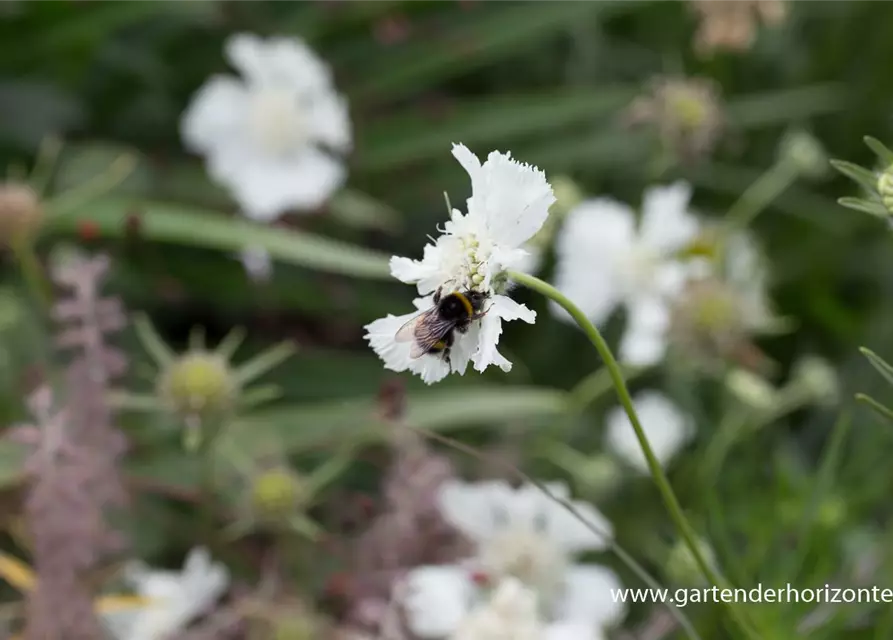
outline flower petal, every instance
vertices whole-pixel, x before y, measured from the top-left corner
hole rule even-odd
[[[502,330],[502,320],[514,320],[519,319],[529,323],[535,322],[536,313],[522,304],[518,303],[506,296],[497,295],[492,298],[487,313],[480,322],[480,330],[477,350],[472,357],[475,370],[482,372],[490,365],[496,365],[506,372],[511,370],[512,364],[497,351],[497,347]]]
[[[376,353],[383,361],[386,369],[398,372],[409,370],[421,377],[428,385],[441,380],[450,372],[449,366],[440,358],[432,356],[425,356],[415,359],[410,358],[411,343],[395,341],[396,334],[403,325],[418,314],[418,312],[397,316],[389,315],[365,326],[366,332],[365,338]],[[429,301],[426,306],[431,306]]]
[[[622,298],[618,269],[620,258],[629,252],[634,241],[634,212],[624,204],[609,199],[600,198],[585,201],[569,212],[556,239],[556,261],[555,286],[576,304],[585,315],[597,324],[603,324]],[[572,323],[570,316],[561,308],[553,303],[551,307],[556,316]]]
[[[615,625],[626,616],[626,605],[615,596],[616,591],[620,590],[623,586],[616,574],[608,568],[595,565],[575,565],[568,569],[562,598],[558,605],[557,618],[564,621],[586,622],[595,627],[603,628]]]
[[[235,34],[228,39],[225,45],[225,53],[231,64],[252,84],[267,86],[284,86],[293,87],[306,94],[310,94],[327,91],[331,85],[331,72],[327,64],[321,59],[302,41],[296,38],[281,37],[264,39],[248,34]]]
[[[547,495],[536,485],[525,485],[515,491],[510,501],[506,502],[507,516],[512,525],[536,530],[544,526],[549,539],[564,551],[574,553],[590,550],[603,550],[609,546],[613,535],[613,527],[610,521],[592,505],[585,502],[570,500],[570,491],[564,482],[549,482],[544,485],[551,495]],[[569,503],[575,513],[572,513],[562,502]],[[582,517],[591,527],[580,521]]]
[[[332,157],[312,147],[305,148],[292,157],[282,158],[271,157],[260,153],[247,146],[233,144],[209,156],[209,171],[214,178],[231,189],[247,216],[260,221],[268,221],[289,210],[312,210],[319,207],[343,184],[345,177],[344,166]]]
[[[620,357],[624,363],[635,366],[645,367],[657,364],[665,356],[670,320],[670,310],[662,298],[654,295],[639,295],[631,303],[628,309],[627,327],[620,345]]]
[[[502,526],[500,509],[504,508],[514,492],[505,481],[489,481],[470,484],[455,479],[445,480],[438,491],[438,507],[445,520],[471,540],[479,543],[490,539]]]
[[[544,640],[605,640],[606,636],[598,629],[591,625],[585,623],[575,622],[559,621],[549,624],[544,631]]]
[[[540,229],[548,216],[548,209],[556,199],[544,173],[535,167],[511,159],[510,155],[492,151],[483,165],[464,145],[454,145],[453,154],[470,175],[472,182],[472,195],[467,202],[469,216],[475,217],[484,222],[493,242],[508,247],[519,247]]]
[[[228,76],[217,75],[211,78],[197,91],[183,115],[180,124],[181,136],[188,150],[199,153],[208,153],[219,146],[234,131],[241,130],[246,115],[248,96],[246,88],[239,80]]]
[[[634,405],[647,439],[656,457],[662,466],[666,466],[694,435],[694,427],[689,418],[681,413],[664,395],[657,392],[645,392],[634,398]],[[649,473],[646,459],[631,423],[622,408],[617,407],[607,415],[605,441],[608,449],[642,473]]]
[[[700,229],[699,220],[688,211],[692,190],[687,183],[677,182],[669,186],[652,188],[646,191],[643,203],[643,216],[640,228],[640,236],[643,244],[664,254],[675,252],[696,239]]]
[[[470,610],[474,587],[466,570],[457,566],[424,566],[412,570],[406,577],[403,605],[407,620],[407,625],[412,633],[421,638],[440,638],[450,635],[460,624]]]

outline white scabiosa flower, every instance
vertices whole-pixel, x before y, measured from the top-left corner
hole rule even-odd
[[[334,90],[330,68],[297,38],[271,38],[265,40],[252,35],[238,34],[227,40],[225,54],[241,77],[218,75],[211,78],[197,93],[183,117],[181,125],[183,140],[190,150],[205,156],[210,176],[231,190],[247,216],[267,222],[288,210],[310,210],[319,208],[345,180],[345,169],[339,156],[351,148],[351,129],[346,103]]]
[[[612,571],[595,565],[575,564],[572,555],[581,551],[606,549],[612,534],[611,524],[591,505],[574,501],[571,506],[602,535],[595,534],[561,505],[532,485],[514,489],[504,482],[494,481],[471,484],[451,481],[444,484],[439,496],[439,505],[444,518],[476,544],[476,553],[460,565],[426,566],[411,571],[407,578],[407,594],[404,605],[410,630],[421,638],[482,638],[488,636],[459,633],[468,626],[479,628],[467,614],[482,601],[489,588],[497,587],[497,593],[505,581],[516,581],[534,594],[543,629],[583,629],[584,635],[566,637],[597,638],[600,630],[618,622],[625,614],[624,604],[613,601],[611,590],[620,588],[619,579]],[[568,500],[568,488],[562,483],[546,484],[550,493],[562,500]],[[505,637],[520,638],[529,636],[511,634]]]
[[[604,323],[617,306],[625,304],[627,311],[627,327],[620,348],[620,360],[632,365],[649,366],[660,361],[666,350],[666,336],[670,321],[670,305],[683,289],[688,275],[688,267],[679,255],[699,234],[699,221],[687,210],[692,189],[683,182],[669,186],[649,189],[645,194],[641,221],[637,226],[635,212],[627,205],[605,198],[584,201],[568,214],[556,242],[557,262],[555,280],[556,287],[567,296],[596,324]],[[558,317],[570,321],[570,316],[556,305],[552,305]]]
[[[531,267],[528,252],[521,247],[543,226],[555,197],[543,172],[529,165],[517,162],[507,154],[491,152],[484,164],[463,145],[454,145],[453,154],[470,176],[472,184],[472,195],[467,201],[467,214],[454,209],[435,243],[426,245],[421,261],[397,256],[391,259],[391,274],[403,282],[416,285],[421,297],[414,302],[421,311],[433,308],[432,294],[440,290],[445,295],[455,291],[474,290],[486,294],[482,318],[474,323],[465,334],[456,334],[449,360],[433,355],[411,358],[411,344],[397,341],[396,333],[414,314],[403,316],[390,315],[367,326],[367,338],[388,369],[399,371],[411,370],[429,383],[437,382],[451,372],[464,374],[470,361],[476,371],[483,371],[492,364],[508,372],[513,364],[496,350],[504,321],[519,319],[532,324],[535,320],[536,313],[505,295],[508,285],[505,271]]]
[[[685,415],[665,396],[657,392],[644,392],[636,397],[633,403],[648,441],[656,457],[662,466],[666,467],[679,451],[690,441],[694,434],[694,427],[689,417]],[[647,461],[629,419],[622,407],[617,407],[608,414],[606,422],[605,444],[608,450],[638,471],[645,474],[649,472]]]
[[[185,628],[197,618],[207,613],[228,588],[230,574],[222,564],[212,562],[207,550],[202,548],[196,548],[189,553],[182,571],[155,570],[140,564],[129,567],[127,578],[134,586],[136,593],[149,601],[143,608],[107,614],[103,621],[116,640],[166,640]]]

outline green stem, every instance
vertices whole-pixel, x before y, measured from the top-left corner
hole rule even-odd
[[[795,181],[798,175],[796,167],[789,161],[783,159],[778,162],[746,189],[728,211],[724,224],[724,231],[719,241],[717,255],[722,257],[727,238],[734,232],[748,227],[760,213]]]
[[[708,562],[701,551],[693,528],[686,518],[665,474],[647,439],[623,377],[621,368],[601,334],[578,307],[559,291],[547,283],[531,275],[510,271],[506,274],[512,280],[554,301],[567,311],[585,333],[600,355],[613,383],[619,399],[630,421],[647,461],[650,472],[673,521],[705,578],[713,585],[723,588],[731,588],[729,584]],[[731,616],[747,636],[756,639],[763,638],[740,610],[731,603],[724,603]]]
[[[43,309],[49,309],[52,303],[52,291],[49,283],[46,279],[42,268],[35,252],[33,242],[28,238],[22,238],[11,243],[11,248],[20,269],[26,285]]]

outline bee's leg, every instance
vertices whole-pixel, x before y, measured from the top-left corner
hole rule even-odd
[[[451,366],[450,347],[447,347],[443,352],[443,356],[444,360],[450,369],[452,368]]]
[[[433,301],[435,305],[439,304],[440,301],[442,296],[442,287],[439,287],[434,294]]]

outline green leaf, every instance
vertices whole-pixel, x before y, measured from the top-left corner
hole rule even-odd
[[[870,136],[865,136],[863,139],[866,144],[877,156],[885,168],[886,167],[893,166],[893,152],[877,139]]]
[[[401,165],[449,154],[453,142],[460,142],[472,147],[476,145],[494,144],[532,134],[543,136],[556,129],[580,122],[591,122],[614,112],[632,100],[637,90],[631,87],[608,87],[595,90],[571,90],[538,95],[514,95],[460,103],[451,106],[449,117],[439,117],[420,113],[417,108],[391,117],[369,128],[359,146],[362,151],[357,160],[358,168],[369,171],[385,171]]]
[[[296,405],[273,408],[240,419],[230,430],[230,435],[242,446],[251,446],[272,441],[287,451],[295,452],[354,438],[360,440],[385,438],[392,426],[381,419],[378,413],[379,404],[376,398],[361,398],[310,405]],[[497,424],[504,425],[554,417],[566,410],[569,394],[560,390],[531,387],[462,388],[421,392],[408,395],[404,423],[425,430],[442,430],[478,425]]]
[[[732,125],[741,128],[750,128],[794,121],[826,113],[833,113],[844,109],[847,104],[847,89],[840,85],[823,84],[800,87],[784,90],[737,97],[726,105],[726,116]]]
[[[830,159],[831,165],[841,173],[858,183],[870,192],[876,191],[877,187],[877,176],[871,171],[863,167],[847,161]]]
[[[885,419],[893,422],[893,410],[892,410],[879,402],[868,396],[860,393],[855,396],[856,400],[868,406],[879,415]]]
[[[853,197],[841,197],[837,202],[842,206],[878,217],[887,220],[890,218],[890,214],[883,204]]]
[[[872,366],[884,377],[887,382],[893,385],[893,367],[890,365],[874,352],[864,347],[859,350],[869,361]]]
[[[540,41],[604,12],[628,9],[641,3],[604,0],[600,2],[557,2],[495,3],[482,5],[478,11],[456,15],[451,24],[440,29],[438,33],[430,38],[420,39],[414,44],[385,52],[363,69],[363,81],[358,83],[351,92],[351,97],[360,101],[380,96],[391,100],[422,91],[447,79],[468,72],[519,51],[528,51]]]
[[[255,246],[267,250],[272,259],[320,271],[373,279],[386,279],[390,277],[387,255],[349,244],[297,231],[262,226],[239,218],[232,218],[193,208],[177,205],[110,197],[92,201],[88,207],[82,207],[76,213],[53,216],[46,227],[48,231],[73,233],[77,231],[79,224],[85,221],[93,222],[101,233],[113,237],[122,237],[127,231],[127,220],[129,213],[139,215],[139,236],[148,240],[236,252],[247,247]]]

